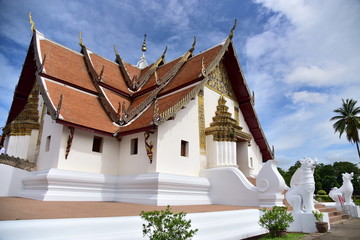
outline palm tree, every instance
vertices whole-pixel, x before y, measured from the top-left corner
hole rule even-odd
[[[347,139],[350,143],[355,143],[356,145],[359,157],[360,159],[359,138],[360,120],[360,116],[357,115],[360,114],[360,107],[355,107],[357,101],[350,99],[345,99],[347,100],[342,99],[342,107],[334,110],[333,112],[340,114],[333,117],[329,121],[337,120],[333,125],[335,132],[339,132],[339,139],[345,131]]]

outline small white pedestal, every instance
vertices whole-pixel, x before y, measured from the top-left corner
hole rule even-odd
[[[312,233],[317,232],[316,226],[315,223],[316,222],[315,218],[312,213],[292,213],[293,219],[294,217],[294,222],[290,224],[290,227],[286,230],[292,232],[297,232]],[[330,225],[329,220],[328,213],[322,213],[324,214],[323,219],[324,222],[328,222],[329,228],[330,230]]]

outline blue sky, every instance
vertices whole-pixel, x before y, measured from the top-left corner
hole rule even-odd
[[[166,59],[169,61],[183,54],[192,44],[193,36],[197,37],[196,54],[223,41],[227,36],[236,17],[238,24],[233,39],[242,69],[247,80],[250,90],[255,92],[256,100],[255,107],[269,144],[275,146],[276,158],[279,166],[286,169],[302,157],[317,157],[320,162],[327,164],[342,161],[359,162],[355,146],[347,142],[345,138],[339,139],[337,134],[333,134],[332,123],[328,121],[333,115],[332,111],[340,106],[342,98],[352,98],[360,102],[360,29],[357,25],[360,21],[360,2],[356,0],[311,0],[264,0],[244,1],[228,0],[171,0],[167,1],[161,0],[109,0],[105,1],[85,0],[69,0],[65,1],[45,0],[0,0],[0,71],[2,75],[0,79],[0,126],[4,126],[11,103],[15,86],[17,82],[30,40],[31,35],[28,13],[32,12],[36,27],[44,36],[79,52],[78,35],[82,31],[84,44],[94,52],[109,59],[114,59],[113,47],[114,43],[122,57],[128,62],[136,64],[142,54],[140,50],[144,33],[148,35],[147,42],[148,50],[146,54],[148,62],[156,60],[168,45]]]

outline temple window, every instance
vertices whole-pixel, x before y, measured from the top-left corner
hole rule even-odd
[[[181,156],[186,157],[188,157],[188,142],[183,140],[181,140]]]
[[[138,154],[138,138],[134,138],[136,139],[131,139],[131,155],[135,155]]]
[[[51,136],[52,135],[48,136],[47,135],[45,147],[45,151],[48,152],[50,150]]]
[[[253,159],[254,158],[250,157],[250,168],[253,169],[254,167]]]
[[[93,141],[92,151],[94,152],[98,152],[100,153],[102,149],[102,141],[103,141],[102,137],[94,136]]]

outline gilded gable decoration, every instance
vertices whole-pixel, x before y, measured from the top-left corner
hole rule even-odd
[[[203,90],[200,90],[198,94],[198,113],[199,129],[200,147],[201,153],[205,154],[206,148],[206,144],[205,125],[205,120],[204,101],[204,94]]]
[[[207,86],[213,90],[219,93],[228,97],[233,100],[237,99],[236,98],[231,85],[225,68],[223,62],[219,62],[221,63],[209,74],[209,79],[207,83]]]
[[[225,97],[221,96],[218,101],[217,111],[216,112],[212,123],[210,123],[210,127],[206,128],[205,133],[207,135],[213,135],[213,141],[225,141],[229,142],[246,141],[250,144],[251,139],[252,139],[251,135],[242,131],[242,127],[239,126],[236,120],[231,117],[231,113],[228,111],[228,107],[226,106],[226,102]]]
[[[37,84],[35,84],[29,96],[26,104],[24,108],[14,120],[3,128],[3,133],[10,136],[20,136],[31,135],[31,131],[34,129],[39,129],[39,118],[38,105],[39,97],[38,99],[39,93],[39,88]]]

